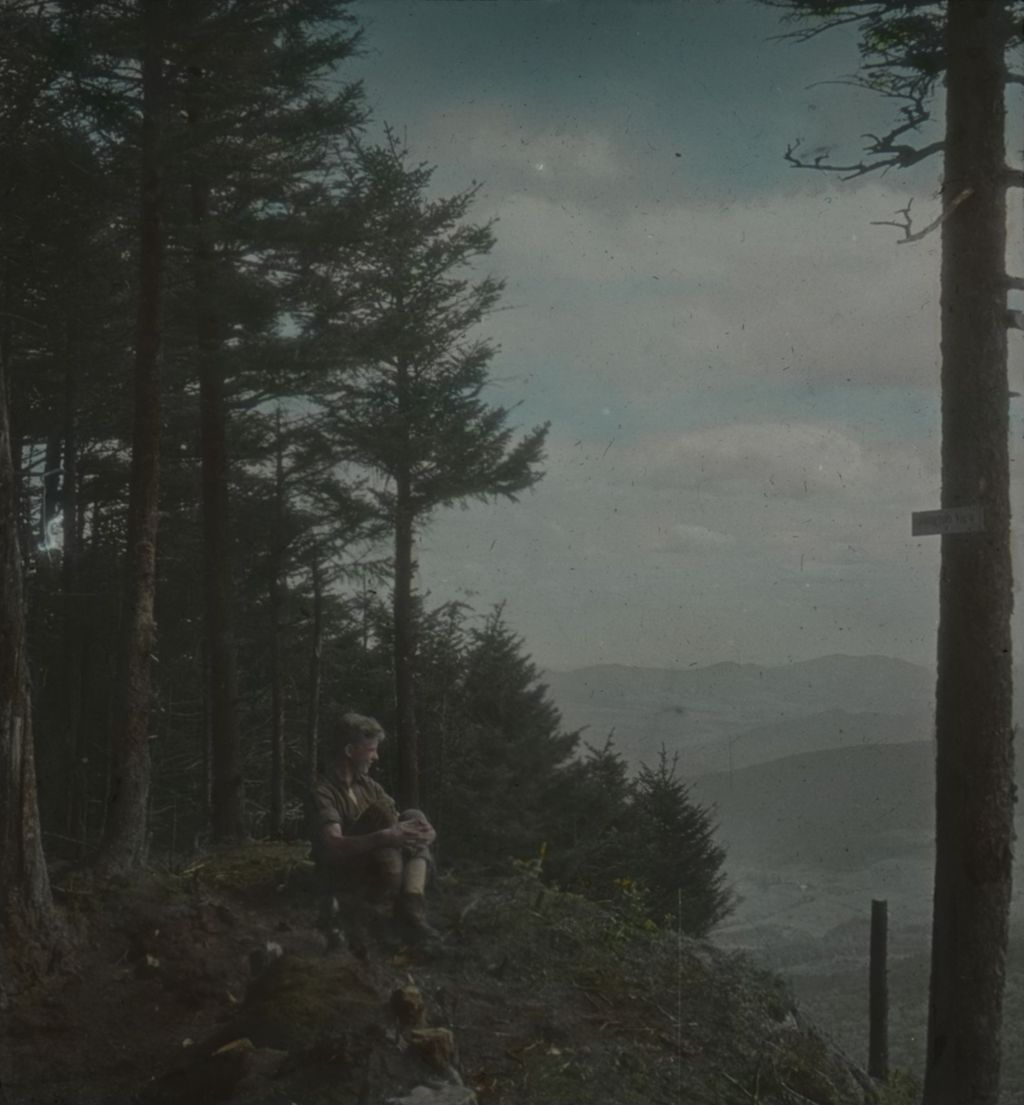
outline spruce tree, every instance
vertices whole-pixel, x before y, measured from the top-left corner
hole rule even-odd
[[[517,440],[507,423],[510,411],[482,398],[496,348],[475,331],[498,301],[502,284],[489,276],[473,283],[468,266],[489,254],[494,242],[492,226],[465,222],[476,188],[440,200],[430,197],[431,168],[410,164],[405,152],[391,135],[385,145],[358,147],[347,174],[349,225],[361,227],[340,249],[337,300],[310,323],[314,332],[326,333],[335,343],[337,371],[326,378],[318,399],[339,456],[380,476],[372,496],[391,530],[393,543],[393,640],[400,804],[410,807],[419,803],[419,757],[415,702],[416,660],[414,578],[416,535],[439,508],[471,500],[513,499],[538,481],[547,426],[536,427]]]
[[[6,959],[39,949],[52,941],[56,933],[53,905],[43,849],[37,799],[21,544],[18,529],[17,445],[12,438],[9,408],[11,360],[10,321],[6,312],[0,320],[0,969],[9,987],[14,965]],[[52,70],[47,57],[47,29],[38,12],[27,10],[4,13],[0,33],[0,158],[12,151],[42,115],[40,101],[49,90]],[[10,209],[0,214],[0,232],[6,240],[17,231],[9,224]],[[10,269],[1,275],[0,289],[8,306]],[[37,60],[48,78],[38,79]]]
[[[436,764],[435,746],[443,751],[447,762],[428,773],[441,812],[438,819],[445,832],[447,855],[493,863],[534,856],[544,842],[548,803],[556,800],[563,771],[578,742],[576,735],[562,732],[560,716],[525,649],[523,640],[510,629],[500,606],[488,616],[482,627],[470,631],[461,651],[461,676],[445,706],[425,764]],[[422,683],[427,684],[429,676],[424,670]],[[435,677],[446,678],[443,668]]]
[[[725,884],[724,864],[725,852],[714,840],[715,826],[711,812],[694,801],[687,786],[677,775],[678,756],[669,757],[663,746],[656,768],[641,765],[631,803],[634,876],[645,888],[652,919],[702,938],[731,911],[732,897]]]
[[[288,777],[304,777],[308,785],[315,770],[317,720],[323,652],[325,593],[344,587],[351,575],[376,571],[374,546],[380,535],[380,523],[370,504],[359,493],[360,480],[336,465],[314,421],[282,397],[271,411],[252,412],[245,419],[247,443],[239,448],[251,458],[236,470],[236,528],[242,539],[240,565],[243,570],[240,592],[245,607],[260,620],[246,635],[242,657],[250,671],[249,687],[269,688],[269,711],[250,705],[247,728],[259,739],[249,751],[249,761],[269,782],[268,822],[271,835],[283,834],[287,810],[295,808]],[[298,678],[288,654],[298,637],[297,625],[312,632],[302,694],[288,688]],[[300,719],[306,729],[302,771],[290,751]],[[264,731],[268,755],[262,755]]]
[[[560,885],[606,902],[614,897],[616,880],[635,877],[630,811],[635,788],[625,759],[615,747],[612,733],[600,747],[584,742],[584,755],[567,766],[562,776],[551,786],[546,806],[547,875]]]
[[[143,85],[140,184],[138,309],[133,379],[134,417],[128,535],[125,574],[125,617],[122,631],[120,676],[121,696],[111,778],[110,808],[98,864],[107,873],[124,874],[138,867],[145,857],[150,773],[149,745],[151,700],[151,669],[156,637],[155,613],[156,551],[159,517],[160,382],[159,364],[164,266],[164,240],[162,186],[163,163],[162,134],[165,108],[163,51],[167,11],[166,0],[140,0],[138,15],[144,45],[141,67]]]
[[[245,366],[253,343],[251,315],[255,307],[256,340],[277,322],[267,298],[279,263],[276,252],[289,239],[291,201],[334,167],[337,148],[360,121],[360,90],[354,83],[329,92],[324,81],[353,52],[358,35],[344,3],[306,0],[286,5],[267,0],[178,0],[172,54],[176,98],[181,109],[185,174],[179,185],[187,194],[187,225],[181,236],[189,254],[193,296],[194,351],[199,387],[206,638],[210,714],[213,737],[212,826],[215,839],[238,838],[245,832],[229,516],[229,418],[232,402],[268,388],[265,381],[246,379]]]

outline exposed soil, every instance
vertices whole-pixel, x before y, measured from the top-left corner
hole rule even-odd
[[[464,1084],[482,1105],[536,1105],[796,1103],[833,1105],[870,1099],[870,1083],[800,1019],[778,981],[708,944],[645,931],[574,896],[547,891],[530,872],[491,879],[442,877],[433,893],[432,914],[445,939],[433,955],[403,945],[399,933],[383,927],[371,934],[369,956],[359,960],[344,946],[331,952],[317,924],[317,901],[304,846],[260,845],[207,857],[179,874],[154,874],[134,886],[95,885],[80,876],[64,878],[57,892],[78,940],[72,955],[8,1009],[0,1065],[6,1105],[200,1105],[220,1101],[380,1105],[421,1085]]]

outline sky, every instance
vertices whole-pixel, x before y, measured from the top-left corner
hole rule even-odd
[[[934,664],[940,538],[911,536],[911,512],[939,507],[939,234],[905,245],[887,221],[911,199],[919,227],[936,217],[940,164],[851,181],[787,166],[783,151],[797,138],[808,151],[857,160],[862,134],[887,130],[894,104],[835,81],[857,70],[856,41],[836,31],[805,44],[778,41],[779,13],[743,0],[361,0],[352,7],[365,29],[365,54],[346,73],[364,80],[376,128],[388,123],[403,138],[414,160],[433,164],[438,195],[481,185],[471,218],[496,221],[497,245],[481,270],[505,280],[505,298],[481,331],[499,344],[488,399],[514,408],[511,421],[524,429],[550,421],[544,479],[519,499],[438,512],[421,538],[418,579],[431,604],[461,599],[483,615],[497,602],[539,667],[558,670],[612,663],[674,669],[720,662],[780,664],[833,653],[876,653]],[[1023,483],[1024,398],[1010,403],[1015,506]],[[1011,333],[1011,388],[1024,391],[1022,335]],[[1022,257],[1019,196],[1011,195],[1013,256]]]

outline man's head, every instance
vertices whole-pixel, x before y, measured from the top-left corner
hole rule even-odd
[[[338,761],[353,779],[364,777],[378,758],[378,747],[385,734],[383,729],[375,719],[349,711],[339,719],[336,730],[336,745]]]

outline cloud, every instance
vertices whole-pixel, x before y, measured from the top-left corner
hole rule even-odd
[[[727,547],[735,544],[735,538],[730,535],[701,525],[678,524],[671,527],[664,535],[661,546],[665,551],[683,553],[696,552]]]
[[[776,646],[799,658],[825,651],[894,650],[925,659],[931,646],[938,544],[910,537],[909,511],[931,505],[936,476],[916,450],[895,446],[874,454],[850,434],[807,423],[789,427],[769,423],[733,426],[718,439],[711,431],[609,444],[598,438],[551,441],[547,477],[518,505],[499,504],[441,515],[425,537],[424,572],[439,599],[469,587],[477,605],[508,598],[508,615],[544,665],[569,666],[587,660],[666,664],[705,661],[710,654],[772,663]],[[787,473],[791,490],[809,455],[848,466],[852,479],[809,494],[765,496],[760,482],[741,479],[752,457],[778,479]],[[683,470],[701,456],[714,458],[718,481],[695,487],[691,479],[647,479],[658,463]]]
[[[901,250],[886,232],[867,225],[899,204],[894,194],[878,189],[834,202],[779,199],[768,211],[755,207],[730,209],[713,216],[684,205],[617,217],[552,202],[540,195],[515,193],[486,213],[500,216],[491,270],[507,278],[506,309],[486,321],[486,329],[505,350],[495,370],[532,373],[532,385],[583,414],[597,407],[692,411],[712,393],[742,408],[747,388],[775,388],[779,397],[771,414],[814,410],[819,385],[875,388],[909,386],[934,395],[938,382],[938,263],[928,244]]]
[[[508,615],[544,665],[568,666],[589,660],[674,664],[728,657],[766,662],[830,651],[889,651],[927,661],[934,642],[936,544],[910,539],[909,512],[938,504],[937,261],[933,244],[900,248],[885,230],[868,226],[906,201],[877,182],[854,193],[825,192],[814,198],[776,195],[767,203],[710,209],[675,197],[635,211],[562,203],[540,189],[488,193],[486,214],[500,215],[492,269],[509,277],[506,305],[485,327],[503,346],[493,365],[503,404],[523,399],[522,424],[552,418],[546,479],[520,507],[501,508],[476,531],[472,513],[432,530],[426,564],[441,566],[445,587],[469,587],[494,601],[508,598]]]
[[[794,498],[839,491],[873,475],[873,467],[856,441],[834,428],[801,423],[738,424],[699,431],[665,442],[657,451],[645,473],[646,482],[655,487],[677,487],[705,491],[715,495],[760,493],[764,495]]]
[[[764,42],[779,26],[762,5],[673,5],[594,5],[583,27],[579,5],[369,5],[406,53],[383,50],[377,92],[402,107],[379,113],[401,126],[408,121],[413,155],[438,164],[434,187],[443,194],[482,181],[473,217],[496,220],[497,248],[483,267],[507,281],[504,303],[481,330],[501,344],[488,397],[511,408],[523,426],[551,419],[546,478],[518,504],[474,504],[466,511],[441,511],[424,536],[421,561],[434,600],[469,596],[477,609],[507,598],[507,614],[541,664],[559,667],[606,660],[671,666],[726,658],[770,662],[834,651],[883,651],[927,661],[934,647],[939,541],[910,537],[910,512],[939,505],[939,236],[902,246],[894,229],[870,225],[913,203],[922,224],[936,215],[937,160],[908,173],[848,182],[787,168],[780,153],[791,138],[856,154],[859,134],[888,124],[892,103],[837,87],[807,87],[857,67],[855,41],[841,32],[800,48]],[[1020,210],[1011,207],[1019,251]]]

